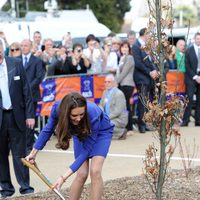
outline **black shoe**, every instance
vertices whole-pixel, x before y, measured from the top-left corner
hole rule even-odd
[[[138,128],[140,133],[145,133],[146,131],[146,130],[145,126],[139,126]]]
[[[14,194],[7,195],[5,194],[1,194],[0,196],[0,200],[5,199],[8,197],[10,197]]]
[[[182,122],[180,126],[183,127],[184,127],[188,126],[188,122]]]
[[[119,140],[125,140],[127,137],[127,130],[125,129],[123,133],[118,139]]]
[[[154,131],[157,130],[153,127],[146,126],[145,129],[147,131]]]
[[[20,193],[23,194],[29,194],[34,193],[34,188],[30,187],[28,189],[20,190]]]

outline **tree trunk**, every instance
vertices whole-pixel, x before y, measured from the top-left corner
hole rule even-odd
[[[160,100],[161,106],[164,106],[165,104],[166,98],[166,94],[165,90],[162,86],[163,81],[165,80],[164,69],[164,65],[163,61],[164,55],[164,50],[161,41],[161,17],[162,11],[161,4],[161,0],[156,0],[155,3],[156,13],[156,17],[157,33],[160,52],[159,59],[159,66],[161,75],[160,79],[161,87],[161,91]],[[160,165],[158,179],[156,193],[156,198],[157,200],[161,200],[162,196],[162,190],[165,177],[165,169],[166,171],[165,160],[166,155],[165,153],[166,145],[165,140],[166,142],[166,123],[164,119],[162,119],[159,135],[160,135]]]

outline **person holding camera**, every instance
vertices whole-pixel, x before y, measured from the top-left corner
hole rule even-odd
[[[89,61],[91,65],[91,66],[87,71],[87,73],[98,73],[102,72],[102,64],[105,58],[103,49],[101,47],[100,40],[93,35],[94,34],[90,34],[86,37],[87,49],[86,47],[83,51],[83,53]]]
[[[73,44],[72,53],[71,57],[67,57],[67,58],[64,64],[63,69],[64,73],[67,69],[69,72],[69,74],[74,74],[87,73],[87,69],[90,67],[90,63],[89,61],[83,53],[83,46],[81,44],[77,43]]]

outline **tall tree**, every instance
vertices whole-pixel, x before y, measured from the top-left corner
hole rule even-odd
[[[174,19],[173,20],[172,5],[171,0],[167,0],[165,4],[162,2],[165,0],[147,0],[150,12],[148,30],[150,37],[146,44],[146,50],[151,58],[158,67],[160,72],[160,77],[159,82],[156,83],[155,93],[153,101],[149,100],[146,106],[148,110],[145,114],[144,118],[146,122],[154,126],[157,132],[157,137],[159,141],[159,147],[157,148],[154,144],[149,146],[145,154],[146,156],[144,161],[145,165],[145,176],[147,180],[150,185],[152,190],[155,194],[157,200],[161,200],[162,198],[163,186],[166,180],[171,157],[173,155],[176,145],[176,143],[180,137],[179,127],[185,107],[187,102],[183,96],[177,94],[177,90],[173,93],[168,90],[168,84],[167,86],[165,67],[164,63],[167,58],[167,55],[172,51],[172,47],[169,42],[165,30],[168,29],[172,32]],[[156,155],[159,149],[159,159]],[[178,81],[178,70],[176,74]]]

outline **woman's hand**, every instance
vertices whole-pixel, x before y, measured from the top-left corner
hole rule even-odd
[[[60,190],[63,184],[73,173],[73,171],[69,168],[66,173],[62,176],[59,177],[53,186],[53,188],[57,188],[55,189]]]
[[[35,163],[35,161],[38,150],[33,148],[29,155],[24,158],[30,163],[33,164]]]
[[[65,180],[63,176],[60,176],[55,183],[53,187],[53,188],[57,188],[55,189],[60,190],[62,186],[66,179]]]

